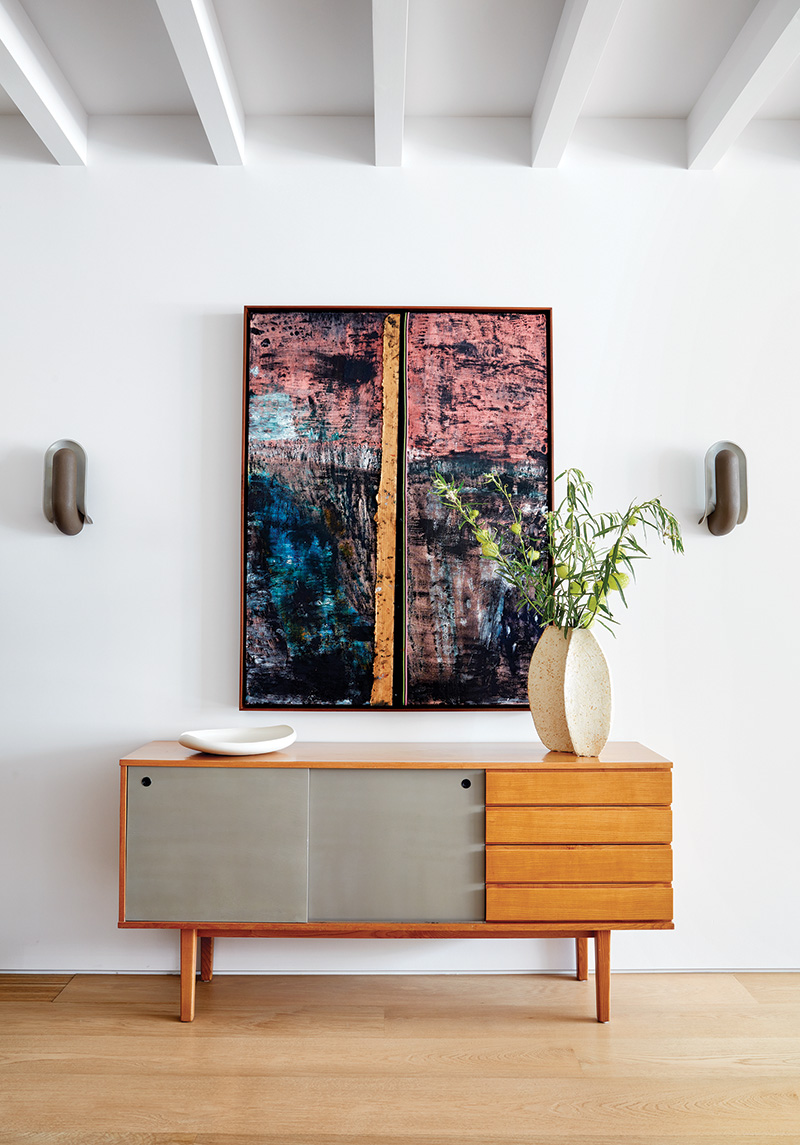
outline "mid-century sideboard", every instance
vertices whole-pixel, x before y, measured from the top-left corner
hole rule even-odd
[[[596,759],[546,751],[539,743],[299,743],[274,754],[229,757],[197,753],[169,741],[149,743],[121,760],[120,927],[180,930],[180,1019],[193,1020],[198,939],[202,981],[211,980],[214,937],[480,938],[569,937],[576,940],[577,979],[588,978],[588,938],[594,939],[597,1020],[609,1020],[610,934],[613,930],[672,929],[671,763],[638,743],[609,743]]]

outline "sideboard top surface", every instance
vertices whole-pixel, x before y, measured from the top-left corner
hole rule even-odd
[[[176,741],[152,741],[120,759],[121,766],[146,764],[150,766],[313,768],[464,768],[532,770],[570,770],[575,771],[605,769],[661,770],[672,766],[668,760],[636,742],[609,742],[597,757],[580,757],[567,753],[549,751],[540,743],[534,740],[521,742],[447,742],[439,743],[329,742],[315,741],[297,742],[282,751],[257,755],[227,756],[200,753],[184,747]]]

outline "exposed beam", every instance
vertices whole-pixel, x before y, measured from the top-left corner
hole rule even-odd
[[[87,139],[88,121],[86,112],[27,15],[17,0],[0,0],[0,84],[59,164],[66,165],[84,165],[87,160]]]
[[[409,0],[372,0],[375,160],[376,166],[398,166],[402,165],[406,72],[407,30]]]
[[[536,167],[557,167],[569,141],[623,1],[619,0],[566,0],[536,100],[532,117],[532,164]]]
[[[687,122],[687,160],[690,169],[711,169],[716,165],[758,111],[765,100],[788,70],[800,53],[800,0],[760,0],[734,43],[690,113]]]
[[[244,115],[232,70],[211,0],[156,0],[216,161],[219,165],[241,165],[244,161]]]

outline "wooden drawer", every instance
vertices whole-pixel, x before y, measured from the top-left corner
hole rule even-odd
[[[672,919],[672,889],[667,886],[621,886],[596,885],[588,886],[487,886],[486,917],[488,922],[613,921],[667,921]]]
[[[627,771],[604,771],[579,772],[551,771],[530,772],[510,771],[486,771],[486,803],[492,805],[654,805],[668,806],[671,802],[671,772],[666,770]]]
[[[667,845],[645,846],[551,846],[491,846],[486,849],[486,883],[545,883],[549,882],[584,883],[631,883],[672,882],[672,849]]]
[[[618,844],[671,843],[671,810],[667,808],[629,808],[599,807],[573,808],[551,807],[542,808],[486,807],[486,844],[509,843],[514,844],[535,843]]]

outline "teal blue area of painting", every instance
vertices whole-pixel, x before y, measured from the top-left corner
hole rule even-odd
[[[332,428],[319,408],[303,413],[299,410],[290,394],[278,390],[250,396],[248,412],[249,430],[252,439],[273,442],[299,439],[309,442],[341,441],[342,435],[340,428]]]
[[[249,432],[256,440],[290,440],[298,437],[294,421],[294,411],[292,398],[287,394],[279,391],[251,396],[248,410]]]
[[[249,596],[256,608],[263,608],[275,642],[285,650],[290,669],[289,678],[272,674],[259,681],[252,679],[248,692],[262,695],[269,704],[291,703],[299,693],[310,704],[368,706],[372,684],[374,617],[359,615],[346,596],[345,581],[348,571],[335,535],[331,531],[321,508],[307,504],[301,490],[294,491],[273,477],[251,475],[248,494],[250,539],[247,572]]]

